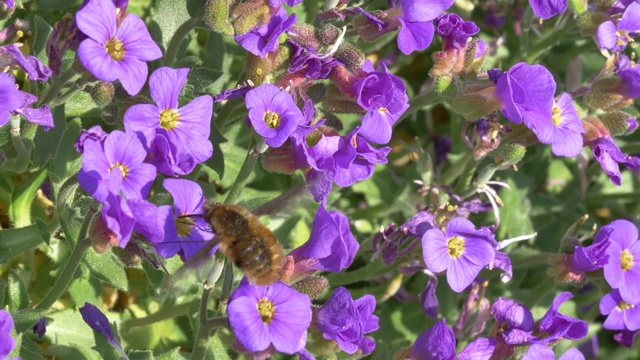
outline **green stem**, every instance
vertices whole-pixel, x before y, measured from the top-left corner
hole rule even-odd
[[[455,191],[456,194],[461,194],[466,191],[469,187],[474,174],[479,162],[479,161],[474,159],[470,154],[461,176],[456,184]]]
[[[402,120],[412,115],[418,111],[424,108],[437,103],[442,99],[433,92],[432,87],[427,91],[418,95],[409,101],[409,107],[398,120],[396,124]]]
[[[208,320],[200,327],[193,351],[191,355],[191,360],[198,360],[205,359],[211,340],[210,334],[212,330],[217,328],[224,327],[229,328],[229,321],[227,317],[216,317]]]
[[[56,97],[65,83],[70,80],[76,75],[76,71],[72,68],[71,68],[62,74],[58,77],[54,78],[49,88],[45,92],[40,101],[36,107],[39,107],[45,104],[47,104]]]
[[[26,171],[30,163],[31,153],[31,147],[26,145],[23,140],[20,133],[19,121],[20,121],[19,117],[12,116],[12,124],[16,118],[19,124],[15,127],[12,126],[10,133],[11,133],[12,142],[17,154],[15,158],[7,162],[6,170],[12,171],[16,173],[22,173]]]
[[[91,239],[86,236],[91,223],[97,210],[92,206],[90,206],[88,212],[82,225],[79,234],[78,239],[83,239],[77,242],[64,268],[57,278],[53,286],[45,297],[35,307],[35,309],[41,309],[41,310],[50,308],[60,296],[64,293],[71,282],[87,250],[91,247],[92,243]]]
[[[145,326],[169,319],[175,318],[181,316],[190,314],[190,309],[192,309],[199,300],[193,300],[193,301],[180,304],[172,306],[154,313],[148,316],[142,318],[132,319],[131,323],[131,327]]]
[[[377,275],[383,270],[388,271],[392,270],[395,266],[393,265],[390,266],[385,264],[383,261],[379,260],[370,263],[363,267],[353,271],[344,273],[336,274],[340,276],[328,275],[327,277],[329,281],[332,286],[338,286],[350,284],[360,281],[365,280]]]
[[[201,27],[202,25],[198,20],[191,18],[186,21],[178,28],[168,44],[164,59],[164,65],[171,67],[174,62],[181,44],[185,37],[193,30],[198,27]]]
[[[232,186],[224,202],[224,203],[231,204],[236,203],[241,193],[248,182],[249,178],[253,171],[260,155],[263,151],[254,147],[255,142],[252,138],[247,155],[240,169],[235,181]]]
[[[471,154],[467,154],[467,155],[454,164],[449,168],[444,173],[441,177],[438,183],[442,185],[448,185],[452,184],[455,179],[458,178],[466,167],[468,162],[472,158]]]
[[[50,102],[50,107],[55,107],[65,103],[66,102],[79,91],[83,89],[85,87],[79,87],[74,85],[74,86],[61,95],[60,97],[56,98]]]

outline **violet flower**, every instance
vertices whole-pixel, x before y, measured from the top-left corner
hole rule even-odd
[[[552,348],[548,346],[539,344],[533,344],[528,348],[526,352],[520,360],[555,360],[556,358],[555,354]],[[560,356],[559,360],[584,360],[585,358],[583,354],[579,350],[575,349],[570,349]]]
[[[460,352],[458,356],[458,360],[490,360],[495,350],[497,341],[496,342],[496,338],[486,338],[480,337],[470,343]]]
[[[208,226],[203,216],[204,212],[202,207],[205,200],[201,187],[194,181],[183,179],[165,179],[162,186],[171,194],[174,200],[174,206],[164,205],[159,207],[159,215],[161,223],[164,228],[164,239],[160,242],[154,243],[154,247],[161,256],[169,258],[178,253],[183,261],[187,260],[201,249],[214,235],[211,231],[207,231]]]
[[[135,217],[125,197],[112,194],[108,194],[103,203],[101,214],[102,219],[107,228],[113,233],[112,241],[115,242],[110,244],[125,248],[129,241],[133,233],[136,222]]]
[[[115,130],[101,143],[93,140],[84,142],[84,152],[82,160],[82,167],[78,174],[78,181],[81,187],[98,201],[104,202],[109,194],[118,195],[122,192],[129,199],[145,199],[157,174],[154,166],[143,162],[147,155],[142,145],[136,136],[132,134],[127,134],[121,131]]]
[[[629,42],[633,42],[633,37],[637,36],[640,32],[640,4],[633,1],[625,10],[620,20],[616,23],[610,20],[602,23],[597,27],[596,37],[600,49],[605,49],[614,52],[624,51]]]
[[[543,333],[547,333],[546,337],[539,342],[543,344],[551,344],[560,339],[578,340],[584,338],[588,332],[588,324],[582,320],[573,318],[563,314],[559,313],[558,308],[565,302],[574,296],[569,292],[562,292],[555,297],[551,306],[547,312],[539,322],[538,330]]]
[[[615,289],[602,297],[599,304],[600,313],[603,315],[607,315],[607,317],[603,324],[603,328],[611,330],[625,330],[634,331],[640,329],[640,303],[632,304],[628,303],[622,299],[619,290]]]
[[[293,354],[303,349],[306,343],[307,330],[311,322],[312,315],[310,299],[306,294],[302,294],[279,281],[269,286],[261,286],[251,285],[244,277],[229,299],[227,311],[231,328],[239,342],[249,351],[262,351],[273,345],[277,351],[288,354]]]
[[[501,338],[506,344],[515,345],[527,343],[534,338],[532,334],[535,325],[533,316],[530,310],[523,305],[512,300],[500,297],[491,307],[493,315],[497,322],[501,324],[502,329]]]
[[[319,206],[313,222],[309,240],[299,247],[293,250],[289,255],[298,258],[311,259],[315,270],[334,272],[339,272],[351,265],[359,248],[359,244],[352,235],[347,217],[336,210],[327,212],[323,201]]]
[[[248,109],[248,118],[256,132],[265,138],[265,143],[272,147],[279,147],[283,145],[299,124],[304,123],[304,118],[301,111],[294,102],[292,97],[288,92],[278,89],[275,85],[269,84],[264,84],[253,89],[246,94],[245,98],[245,102]]]
[[[46,331],[46,319],[43,315],[33,327],[33,332],[39,337],[37,338],[41,338],[45,335]]]
[[[591,245],[586,247],[580,246],[575,246],[572,265],[573,269],[583,272],[589,272],[597,270],[605,266],[608,262],[607,250],[610,242],[606,241],[613,230],[612,228],[603,227],[597,234],[595,239]]]
[[[454,334],[451,328],[446,323],[444,318],[434,324],[418,337],[413,345],[411,352],[411,360],[429,360],[433,359],[446,360],[453,360],[456,356],[456,342]]]
[[[359,80],[353,85],[353,89],[356,95],[356,101],[361,107],[367,111],[362,120],[362,126],[360,130],[360,135],[365,139],[371,142],[379,144],[384,144],[389,142],[391,138],[393,125],[408,108],[408,97],[404,83],[401,79],[390,73],[385,64],[382,64],[383,72],[375,71],[371,62],[367,60],[361,69],[369,74]]]
[[[376,304],[375,298],[371,295],[366,295],[354,301],[348,290],[341,286],[335,289],[333,293],[322,307],[317,312],[315,318],[315,325],[322,332],[325,339],[336,341],[341,350],[348,354],[353,354],[360,350],[362,355],[366,355],[372,352],[375,348],[375,343],[373,339],[364,336],[379,329],[379,318],[373,314]]]
[[[5,359],[13,350],[16,344],[15,339],[11,336],[11,332],[14,326],[14,322],[12,316],[8,312],[4,310],[0,310],[0,359]]]
[[[37,125],[45,127],[45,131],[55,126],[52,114],[48,104],[36,109],[29,107],[37,101],[37,97],[27,92],[19,91],[22,102],[19,108],[11,112],[14,114],[22,114],[26,120]]]
[[[614,335],[614,340],[621,345],[626,347],[630,349],[633,345],[635,337],[639,335],[640,331],[632,331],[624,330]]]
[[[342,187],[346,187],[350,186],[356,182],[367,179],[373,175],[374,168],[375,164],[387,164],[387,156],[391,150],[390,146],[378,149],[371,147],[364,138],[358,136],[361,128],[357,127],[353,131],[346,136],[340,138],[338,149],[333,156],[335,160],[335,175],[334,180],[337,185]]]
[[[280,8],[276,14],[271,18],[267,24],[250,30],[246,33],[239,35],[235,35],[235,41],[246,50],[257,56],[262,58],[266,57],[268,53],[276,50],[279,44],[278,41],[279,36],[286,31],[296,22],[297,18],[295,12],[288,16],[285,8]]]
[[[204,95],[197,97],[187,104],[179,108],[178,102],[180,93],[187,79],[189,68],[176,69],[161,67],[150,76],[149,82],[150,94],[157,105],[147,104],[140,104],[130,107],[124,115],[124,124],[126,132],[133,132],[143,135],[146,141],[146,146],[150,147],[158,134],[164,136],[176,149],[175,153],[165,148],[158,149],[156,143],[156,150],[161,153],[153,153],[160,164],[159,169],[171,168],[167,175],[185,175],[192,171],[196,164],[203,162],[211,157],[214,148],[209,140],[211,118],[213,110],[213,98],[209,95]],[[157,156],[161,154],[174,157],[173,162],[190,165],[190,169],[183,166],[171,166],[171,159]]]
[[[640,303],[640,288],[637,283],[640,282],[640,241],[638,241],[638,229],[634,224],[627,220],[615,220],[600,230],[612,229],[607,240],[610,244],[606,251],[608,258],[608,262],[604,267],[604,276],[609,285],[614,289],[618,289],[623,300],[630,304],[636,304]]]
[[[600,164],[603,170],[609,177],[611,182],[617,186],[621,186],[621,175],[619,167],[619,164],[623,164],[628,168],[634,170],[640,169],[640,157],[634,156],[630,156],[622,152],[613,139],[609,136],[603,136],[588,144],[591,146],[594,157]]]
[[[446,271],[448,284],[456,292],[460,292],[470,285],[482,268],[490,264],[495,259],[495,249],[491,242],[494,236],[488,229],[484,228],[477,230],[471,222],[464,218],[454,218],[449,223],[444,233],[438,229],[427,230],[422,238],[423,254],[425,262],[430,271],[437,273]]]
[[[109,82],[119,80],[129,95],[136,95],[141,89],[147,79],[148,71],[146,62],[158,59],[163,55],[158,45],[152,40],[143,20],[134,14],[128,14],[118,26],[116,19],[116,8],[112,1],[96,0],[89,0],[83,8],[77,12],[76,17],[77,26],[88,38],[82,41],[78,48],[78,58],[84,67],[100,80]]]
[[[536,134],[541,143],[552,145],[552,152],[557,156],[575,157],[582,151],[583,143],[583,139],[582,135],[585,131],[584,127],[573,105],[570,94],[563,93],[553,107],[551,120],[537,123],[532,129]]]
[[[528,0],[531,6],[535,15],[543,19],[548,19],[556,15],[561,14],[565,12],[567,6],[568,0]]]
[[[16,66],[22,69],[26,73],[30,80],[36,81],[47,81],[52,73],[50,69],[42,63],[39,59],[34,56],[26,56],[22,54],[19,47],[15,44],[9,44],[0,46],[0,67],[3,68],[6,66]]]
[[[96,125],[87,130],[83,129],[78,139],[74,145],[77,152],[81,154],[84,153],[84,145],[85,141],[92,141],[103,142],[108,135],[99,125]]]
[[[472,21],[465,21],[458,15],[454,13],[450,13],[448,14],[441,15],[436,18],[436,30],[438,34],[442,39],[443,43],[443,51],[448,51],[454,49],[460,50],[466,47],[469,38],[479,32],[480,28]]]
[[[124,354],[122,347],[112,330],[109,322],[107,318],[97,307],[90,303],[85,302],[84,306],[79,309],[83,319],[92,329],[99,332],[106,337],[107,342],[115,348],[122,354]]]
[[[13,77],[0,71],[0,126],[6,125],[9,121],[10,117],[10,112],[14,112],[22,106],[22,96],[20,90],[16,89]]]
[[[438,317],[439,302],[437,297],[436,290],[438,283],[438,278],[433,273],[429,272],[427,274],[428,278],[427,283],[424,290],[419,294],[420,303],[423,310],[428,317],[435,319]]]
[[[179,143],[171,142],[168,137],[168,133],[162,131],[158,131],[151,140],[149,148],[149,155],[146,161],[155,166],[158,172],[167,176],[176,177],[189,174],[197,165],[197,160],[190,154],[180,150],[185,146]]]
[[[425,49],[431,44],[435,30],[433,21],[453,4],[454,0],[399,0],[394,10],[390,10],[400,24],[401,28],[398,34],[397,41],[398,47],[403,54],[408,55],[415,51],[420,51]]]
[[[290,61],[290,68],[286,71],[290,74],[300,72],[309,80],[327,79],[332,69],[335,67],[344,65],[340,60],[330,57],[323,57],[318,55],[313,47],[303,47],[290,40],[286,40],[286,43],[291,47],[292,53]]]

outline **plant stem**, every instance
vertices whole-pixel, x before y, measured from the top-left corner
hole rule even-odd
[[[383,261],[379,260],[370,263],[367,265],[354,271],[343,273],[335,274],[339,276],[334,277],[331,275],[327,276],[330,282],[333,287],[338,286],[345,285],[368,279],[377,275],[380,271],[385,270],[386,273],[394,269],[397,266],[391,265],[386,265]]]
[[[193,360],[200,360],[205,359],[210,343],[210,334],[212,330],[217,328],[224,327],[230,328],[228,317],[217,317],[208,320],[201,326],[196,339],[194,348],[190,358]]]
[[[440,97],[433,92],[432,88],[423,93],[419,94],[409,101],[409,107],[398,120],[396,124],[405,118],[428,106],[433,105],[440,101]]]
[[[172,306],[166,309],[161,310],[150,315],[142,318],[132,319],[131,323],[131,327],[145,326],[151,324],[180,316],[189,314],[189,310],[195,306],[195,304],[199,302],[199,300],[193,300],[193,301],[180,304]]]
[[[184,39],[189,33],[196,28],[202,26],[200,22],[195,19],[191,18],[186,21],[178,28],[168,44],[167,47],[164,59],[164,65],[171,67],[174,62],[181,44]]]
[[[39,107],[43,105],[47,104],[57,96],[61,89],[64,84],[71,79],[76,75],[76,71],[72,68],[66,71],[66,72],[55,78],[53,80],[49,88],[45,92],[40,101],[36,107]]]
[[[74,85],[73,87],[68,90],[59,97],[54,99],[50,102],[50,106],[53,107],[59,106],[59,105],[63,104],[79,91],[84,89]]]
[[[476,169],[479,162],[470,155],[467,161],[461,176],[456,184],[455,191],[456,194],[461,194],[468,189]]]
[[[66,290],[73,278],[87,250],[91,247],[92,243],[91,239],[86,236],[90,225],[91,224],[97,209],[92,206],[90,206],[79,233],[78,239],[83,239],[76,243],[74,248],[64,268],[57,278],[53,286],[45,297],[35,307],[35,309],[49,309],[55,302]]]
[[[236,203],[241,193],[248,182],[250,176],[253,171],[258,159],[260,155],[263,151],[259,151],[262,149],[257,149],[258,146],[254,146],[255,142],[252,138],[247,155],[243,163],[235,181],[232,186],[224,202],[224,203],[231,204]]]

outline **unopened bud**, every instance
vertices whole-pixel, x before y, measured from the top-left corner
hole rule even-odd
[[[139,246],[135,245],[131,242],[123,249],[118,247],[114,247],[112,251],[123,263],[127,267],[134,267],[138,266],[142,263],[143,257],[143,253]]]
[[[340,36],[341,32],[339,28],[332,24],[325,24],[322,28],[318,30],[316,35],[318,39],[322,44],[329,45],[334,44]]]
[[[614,93],[609,93],[594,91],[585,96],[585,103],[590,107],[594,109],[601,109],[605,111],[612,111],[620,109],[630,105],[633,103],[633,99],[630,99],[621,95]]]
[[[323,107],[327,112],[334,113],[366,113],[362,108],[357,102],[346,96],[334,86],[329,85],[327,91],[323,99]]]
[[[316,29],[312,25],[304,23],[294,23],[287,32],[287,35],[296,43],[300,45],[305,47],[310,46],[317,50],[322,46],[322,42],[316,35]]]
[[[454,81],[450,75],[445,75],[436,77],[434,82],[435,84],[435,90],[438,95],[443,96],[448,98],[452,98],[457,94],[457,90],[454,84]]]
[[[463,92],[459,94],[452,100],[451,107],[457,112],[464,116],[465,119],[470,120],[475,120],[483,117],[495,111],[500,109],[501,105],[500,100],[493,95],[495,88],[495,84],[491,83],[484,83],[482,84],[473,84],[467,87]]]
[[[98,107],[103,108],[112,101],[115,93],[115,89],[112,83],[108,82],[99,82],[97,85],[93,86],[90,92],[91,97],[94,102]]]
[[[549,257],[549,268],[547,268],[547,275],[555,280],[556,284],[563,286],[572,286],[581,287],[586,281],[585,273],[573,269],[573,254],[559,254]]]
[[[106,252],[113,246],[118,245],[118,240],[116,234],[108,228],[102,216],[97,216],[94,220],[90,227],[89,232],[89,236],[92,242],[93,247],[96,252],[100,254]]]
[[[118,107],[115,103],[111,103],[102,109],[102,118],[105,123],[109,125],[113,125],[115,124],[117,119],[118,119]]]
[[[290,146],[282,146],[278,148],[270,148],[262,155],[261,162],[264,169],[270,172],[285,174],[293,174],[297,168],[294,166],[295,156]]]
[[[356,17],[353,23],[354,28],[356,32],[362,40],[369,42],[373,41],[393,30],[396,30],[391,27],[385,28],[387,29],[379,30],[377,25],[373,23],[363,15],[361,15]],[[369,13],[379,19],[384,20],[388,18],[388,14],[381,10],[376,10]]]
[[[638,126],[637,119],[630,114],[621,111],[617,111],[612,113],[608,113],[601,116],[602,123],[606,126],[609,131],[611,136],[617,136],[628,135],[634,132]]]
[[[316,83],[309,87],[306,91],[306,93],[311,99],[314,103],[321,103],[324,96],[327,90],[327,86],[325,84],[321,83]]]
[[[329,283],[327,279],[322,276],[312,275],[292,285],[292,287],[299,292],[306,294],[313,300],[318,298],[329,288]]]
[[[586,0],[569,0],[568,3],[568,7],[570,11],[579,16],[585,13],[587,9],[587,5],[588,5]]]
[[[609,15],[603,12],[589,11],[580,16],[577,18],[577,22],[582,34],[587,35],[596,35],[596,33],[598,26],[609,19]],[[609,7],[609,5],[606,6]]]
[[[497,162],[501,162],[503,160],[510,164],[515,164],[522,160],[526,152],[526,147],[522,144],[518,142],[510,142],[501,144],[496,150],[497,156]]]
[[[585,133],[583,136],[584,142],[587,146],[592,142],[602,137],[610,136],[609,130],[607,128],[600,120],[599,118],[592,116],[588,116],[584,118],[583,117],[582,122],[585,129]]]
[[[248,54],[245,65],[245,69],[248,75],[248,79],[258,86],[266,82],[270,79],[272,74],[274,61],[272,59],[275,53],[270,53],[264,58],[259,57],[252,54]]]
[[[454,75],[460,72],[463,66],[464,62],[464,56],[457,49],[453,48],[447,51],[439,51],[433,53],[432,58],[434,62],[433,66],[429,72],[429,77],[435,78],[446,74],[450,75]]]
[[[233,27],[237,35],[245,34],[253,28],[262,26],[268,23],[271,17],[270,9],[266,2],[258,1],[249,1],[251,2],[242,3],[236,6],[232,15],[234,20]]]
[[[204,9],[203,19],[205,26],[211,30],[228,36],[234,36],[234,29],[228,21],[229,13],[229,0],[207,0]]]
[[[359,69],[363,66],[365,59],[365,54],[357,47],[353,44],[349,42],[345,41],[339,46],[338,50],[335,55],[335,57],[344,63],[348,67],[355,69]]]

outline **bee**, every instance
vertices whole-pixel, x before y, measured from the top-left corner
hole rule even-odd
[[[215,241],[220,244],[220,249],[223,254],[232,260],[237,267],[242,271],[250,282],[256,285],[269,285],[280,279],[284,264],[283,247],[271,231],[259,222],[256,216],[241,206],[229,204],[219,204],[209,201],[204,204],[204,218],[210,224],[211,228],[216,235]]]

